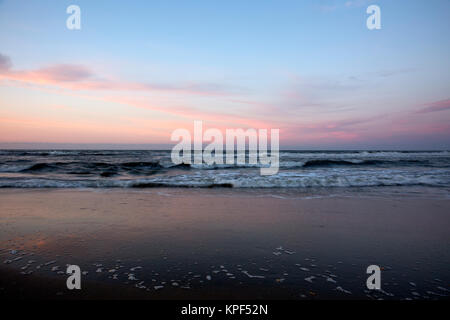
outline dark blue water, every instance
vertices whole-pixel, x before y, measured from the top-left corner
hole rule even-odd
[[[421,152],[399,151],[280,151],[280,170],[276,175],[266,176],[260,175],[259,165],[174,165],[171,160],[169,151],[87,150],[0,150],[0,187],[5,188],[140,188],[163,187],[222,187],[245,188],[333,188],[403,186],[424,186],[442,188],[450,188],[450,151],[426,151]]]

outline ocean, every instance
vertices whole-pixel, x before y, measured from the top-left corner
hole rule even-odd
[[[302,190],[315,189],[364,187],[423,186],[447,190],[450,186],[450,151],[280,151],[280,166],[278,174],[269,176],[260,175],[259,165],[198,165],[190,164],[174,165],[170,159],[170,150],[0,150],[0,188],[146,188],[163,187],[167,188],[178,187],[195,188],[218,187],[247,188],[294,188]]]
[[[385,151],[281,151],[279,174],[261,177],[258,165],[173,165],[169,151],[50,150],[2,150],[0,154],[0,288],[0,298],[114,298],[132,297],[145,299],[328,299],[449,300],[450,227],[450,153],[446,151],[433,152]],[[66,290],[66,265],[78,265],[82,271],[82,291]],[[380,266],[382,290],[367,290],[367,266]]]

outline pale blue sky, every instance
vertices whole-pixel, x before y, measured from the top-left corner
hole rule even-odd
[[[0,81],[0,94],[6,98],[0,105],[0,117],[7,119],[25,119],[36,122],[43,118],[61,122],[77,120],[82,128],[86,119],[104,117],[102,124],[105,128],[115,126],[128,116],[137,120],[165,120],[159,131],[150,133],[148,140],[140,136],[134,140],[131,131],[124,140],[118,141],[116,136],[92,132],[92,140],[73,129],[70,141],[53,139],[50,133],[30,142],[84,142],[121,143],[166,142],[170,126],[193,120],[187,116],[192,110],[212,121],[210,126],[244,126],[247,118],[249,127],[256,124],[285,129],[285,145],[297,147],[308,146],[326,147],[337,144],[343,147],[362,146],[384,146],[429,148],[450,148],[449,106],[450,80],[450,0],[421,1],[324,1],[230,1],[86,1],[2,0],[0,4],[0,54],[12,62],[5,80]],[[44,85],[30,76],[30,72],[60,65],[81,66],[90,72],[89,81],[120,81],[126,92],[120,94],[110,86],[104,90],[93,90],[78,86],[62,87],[53,81]],[[81,30],[71,31],[66,28],[66,7],[75,3],[81,7]],[[382,30],[366,29],[366,7],[371,4],[380,5]],[[9,137],[1,142],[26,142],[33,137],[33,130],[14,141],[14,124],[9,123]],[[52,110],[37,110],[39,103],[76,108],[60,110],[57,119]],[[129,89],[136,83],[152,85],[152,91]],[[26,101],[24,94],[34,98]],[[154,129],[160,121],[150,124]],[[17,83],[26,82],[31,88]],[[241,120],[234,125],[233,118]]]

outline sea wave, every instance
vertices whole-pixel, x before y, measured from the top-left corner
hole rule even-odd
[[[24,150],[18,151],[0,150],[0,188],[128,188],[187,187],[198,188],[221,187],[248,188],[301,188],[391,186],[404,186],[423,185],[437,187],[450,186],[450,153],[446,151],[411,152],[407,151],[280,151],[280,166],[278,174],[271,176],[259,176],[261,164],[184,164],[173,165],[169,151],[141,151],[65,150]]]
[[[77,179],[21,178],[0,178],[0,188],[156,188],[160,187],[171,188],[211,188],[215,187],[238,188],[316,188],[339,187],[360,187],[393,186],[424,186],[437,187],[450,186],[450,177],[429,174],[419,176],[388,173],[368,176],[334,174],[324,175],[313,175],[301,176],[280,174],[273,176],[249,176],[231,175],[211,176],[185,175],[168,177],[136,179]]]
[[[188,169],[201,170],[230,170],[252,168],[259,168],[264,166],[259,164],[217,164],[209,165],[205,163],[201,164],[188,164],[184,163],[176,165],[170,164],[163,165],[156,161],[141,161],[116,163],[112,162],[86,162],[82,161],[50,162],[44,162],[30,163],[31,161],[19,160],[21,161],[0,164],[0,172],[45,173],[55,172],[71,174],[117,174],[121,172],[134,173],[147,173],[151,174],[158,170]],[[450,166],[450,163],[438,163],[428,159],[384,159],[386,160],[372,159],[367,160],[361,159],[312,159],[310,160],[298,159],[294,161],[280,161],[280,168],[285,169],[297,169],[308,168],[358,166],[362,167],[367,166],[415,166],[434,167],[439,166],[446,167]]]

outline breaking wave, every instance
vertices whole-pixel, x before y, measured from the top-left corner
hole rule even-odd
[[[402,151],[280,151],[280,166],[278,174],[271,176],[260,176],[260,164],[182,164],[174,165],[171,160],[169,151],[62,150],[0,150],[0,188],[181,188],[305,188],[395,186],[415,186],[450,187],[450,153],[446,151],[418,152]]]

